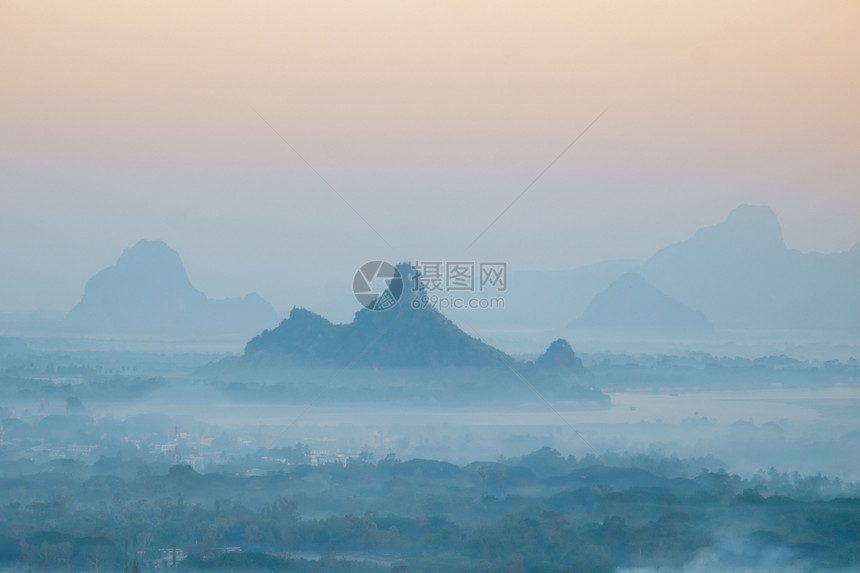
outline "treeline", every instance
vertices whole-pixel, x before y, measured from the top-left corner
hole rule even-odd
[[[31,569],[79,571],[147,570],[176,567],[181,570],[362,571],[450,571],[523,572],[612,571],[619,567],[681,567],[706,551],[717,551],[728,538],[745,546],[744,563],[777,553],[820,569],[860,567],[860,499],[853,497],[787,496],[768,490],[769,484],[783,488],[836,487],[836,482],[820,476],[797,479],[771,471],[747,480],[720,470],[679,477],[700,460],[660,462],[633,455],[626,466],[608,465],[602,459],[565,457],[546,447],[519,458],[460,466],[436,460],[398,460],[394,455],[376,462],[368,454],[341,464],[314,466],[297,462],[281,472],[251,477],[213,473],[202,475],[185,465],[175,465],[165,474],[126,479],[113,475],[75,476],[54,471],[1,480],[5,495],[31,501],[7,501],[0,509],[0,564]],[[300,460],[308,451],[298,445],[282,453]],[[32,499],[33,490],[54,495]],[[840,483],[843,495],[857,490]],[[653,472],[635,466],[652,465]]]
[[[810,388],[826,386],[854,385],[860,376],[860,362],[853,358],[846,360],[809,361],[797,359],[784,355],[753,358],[719,356],[698,352],[694,352],[684,355],[638,355],[634,356],[619,354],[584,355],[583,359],[588,373],[583,379],[583,383],[592,384],[604,390],[659,388],[669,386],[691,390],[698,389],[740,389],[781,387],[796,388]]]

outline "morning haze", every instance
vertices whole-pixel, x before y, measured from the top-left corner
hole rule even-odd
[[[860,226],[860,113],[860,10],[855,3],[519,2],[326,2],[0,4],[0,571],[84,572],[197,571],[574,573],[854,571],[860,567]]]
[[[216,299],[258,291],[283,314],[297,303],[310,304],[322,284],[331,295],[343,287],[342,277],[372,256],[403,260],[428,257],[505,259],[520,270],[561,270],[607,259],[644,257],[713,223],[740,203],[767,204],[781,217],[788,245],[802,251],[843,252],[856,243],[858,122],[857,6],[833,2],[827,8],[766,2],[740,11],[733,4],[694,8],[680,1],[653,8],[631,2],[602,8],[593,3],[461,5],[325,4],[253,5],[246,10],[222,6],[158,3],[132,9],[98,4],[48,7],[4,2],[2,20],[4,87],[0,96],[3,269],[17,280],[0,283],[4,311],[26,313],[44,308],[62,315],[76,303],[86,278],[115,260],[117,251],[144,238],[163,240],[183,254],[193,282]],[[600,121],[468,252],[465,246],[604,108]],[[256,109],[395,247],[391,251],[261,122]],[[316,272],[313,282],[294,278]]]

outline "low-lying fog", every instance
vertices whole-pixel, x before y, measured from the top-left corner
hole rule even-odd
[[[855,460],[860,444],[860,388],[839,382],[772,384],[754,388],[709,389],[709,378],[696,379],[696,371],[685,370],[682,383],[640,385],[635,373],[602,389],[611,399],[610,405],[574,403],[541,395],[525,380],[503,406],[477,402],[412,404],[364,402],[346,404],[328,401],[329,389],[324,383],[312,397],[268,403],[264,400],[237,402],[224,395],[221,388],[195,378],[192,373],[197,367],[217,359],[220,355],[152,352],[152,343],[141,350],[106,348],[93,342],[86,348],[70,348],[55,340],[37,349],[6,357],[7,370],[29,367],[35,381],[56,388],[56,392],[15,393],[4,397],[4,417],[15,417],[33,424],[47,415],[68,413],[67,397],[82,396],[85,375],[59,375],[56,363],[100,363],[108,370],[130,377],[162,376],[165,383],[145,395],[131,399],[83,398],[81,413],[98,420],[123,420],[146,412],[167,415],[183,433],[191,427],[211,438],[227,433],[250,447],[279,447],[302,443],[344,458],[371,451],[379,460],[392,452],[403,458],[423,457],[461,463],[521,455],[545,446],[576,456],[629,452],[684,457],[714,457],[729,471],[748,476],[772,467],[781,472],[827,475],[849,481],[860,480],[860,467]],[[655,363],[659,358],[641,357],[624,360]],[[205,472],[205,462],[198,460],[196,468]],[[349,384],[347,372],[338,383]],[[47,376],[42,369],[56,368]]]

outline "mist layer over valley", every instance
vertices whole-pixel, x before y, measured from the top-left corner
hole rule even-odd
[[[159,241],[144,241],[126,250],[116,264],[91,278],[80,303],[49,332],[10,325],[0,343],[0,513],[0,559],[6,566],[63,570],[96,569],[446,571],[782,570],[787,567],[840,570],[857,566],[860,553],[860,417],[860,364],[853,356],[853,319],[834,329],[830,321],[853,316],[856,294],[850,259],[830,258],[829,311],[789,315],[779,309],[796,302],[773,300],[774,312],[743,328],[747,336],[829,332],[831,343],[796,347],[798,354],[756,354],[754,345],[735,355],[683,350],[710,338],[701,348],[727,348],[715,339],[736,340],[739,326],[710,303],[707,315],[655,286],[657,263],[608,265],[586,282],[593,298],[566,330],[546,321],[538,331],[515,319],[507,334],[531,332],[529,346],[546,341],[540,353],[507,353],[479,336],[502,317],[517,319],[517,302],[533,307],[532,321],[541,319],[543,298],[527,303],[504,267],[492,266],[498,289],[515,304],[494,317],[443,311],[432,267],[415,263],[369,263],[357,271],[353,290],[360,307],[350,322],[336,324],[309,309],[295,308],[279,324],[263,299],[212,301],[190,284],[178,253]],[[724,249],[755,252],[755,245],[739,246],[769,212],[742,207],[723,226],[701,231],[688,244],[729,233],[707,247],[729,276],[739,260]],[[551,294],[559,289],[558,277],[544,276],[527,289]],[[754,298],[770,286],[747,283],[735,296]],[[634,341],[639,353],[618,352],[618,340]],[[566,338],[590,341],[590,352],[577,351]],[[655,340],[681,352],[652,352]],[[572,312],[560,303],[554,312]]]

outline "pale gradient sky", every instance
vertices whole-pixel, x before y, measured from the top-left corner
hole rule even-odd
[[[80,298],[85,280],[141,238],[162,239],[179,251],[196,286],[214,298],[258,292],[282,311],[337,294],[348,296],[352,272],[367,259],[508,260],[511,269],[561,269],[612,258],[642,258],[723,218],[739,203],[769,204],[780,216],[788,245],[803,251],[844,251],[860,239],[860,2],[688,2],[41,2],[0,0],[0,311],[67,310]],[[468,251],[465,246],[602,110],[607,113]],[[256,116],[257,110],[394,246],[390,249]]]

